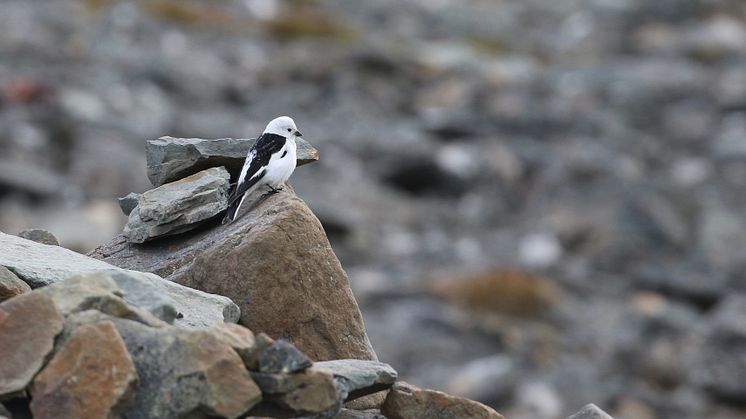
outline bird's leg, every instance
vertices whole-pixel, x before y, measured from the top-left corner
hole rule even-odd
[[[279,192],[282,191],[282,187],[275,188],[269,185],[267,185],[270,190],[268,193],[269,194],[274,194]]]

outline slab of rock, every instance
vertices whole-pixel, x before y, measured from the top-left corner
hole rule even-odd
[[[258,372],[267,373],[289,373],[302,371],[312,366],[312,362],[307,356],[286,340],[280,339],[261,351],[257,357],[257,364],[256,368]]]
[[[0,361],[0,400],[13,397],[22,393],[42,366],[46,358],[53,349],[55,337],[63,330],[63,317],[56,309],[52,300],[47,296],[38,292],[31,292],[16,297],[0,304]]]
[[[217,416],[231,418],[240,416],[248,411],[261,400],[261,392],[252,380],[241,359],[230,346],[216,339],[208,330],[188,330],[172,327],[154,329],[135,322],[116,319],[115,324],[133,359],[140,380],[137,393],[131,405],[124,413],[124,418],[163,417],[183,417],[204,418]]]
[[[133,300],[138,293],[133,291],[133,287],[147,287],[141,296],[156,293],[173,300],[177,312],[182,314],[175,321],[176,325],[187,327],[204,327],[221,322],[237,322],[239,317],[239,308],[228,298],[207,293],[164,280],[157,275],[123,270],[107,263],[72,251],[61,247],[44,245],[0,232],[0,265],[5,266],[33,288],[43,287],[82,273],[101,271],[116,271],[124,275],[113,275],[112,278],[124,293],[125,301],[136,306],[142,304],[147,310],[158,308],[142,299]],[[136,286],[132,285],[134,281],[138,282]]]
[[[463,418],[480,418],[505,419],[502,415],[490,408],[478,402],[463,398],[452,396],[442,392],[422,389],[404,382],[397,382],[390,390],[381,410],[388,419],[417,419],[421,418],[440,419]]]
[[[614,418],[602,410],[596,405],[591,403],[586,405],[578,412],[567,418],[568,419],[612,419]]]
[[[341,408],[341,401],[339,393],[336,387],[333,375],[328,371],[314,368],[310,368],[303,372],[286,374],[252,373],[252,377],[261,389],[266,400],[283,409],[274,414],[268,406],[260,406],[259,411],[252,412],[252,414],[265,414],[286,416],[290,412],[296,416],[319,414],[335,407]]]
[[[145,192],[139,196],[137,206],[130,212],[128,221],[124,229],[123,236],[133,243],[141,243],[161,236],[183,232],[191,229],[200,223],[213,217],[228,207],[228,192],[230,181],[230,176],[224,167],[213,167],[176,181],[166,184]]]
[[[18,295],[32,291],[31,290],[28,284],[27,284],[19,278],[12,272],[3,266],[0,265],[0,302],[4,301]]]
[[[237,179],[248,152],[257,139],[241,139],[223,138],[219,139],[175,138],[166,136],[158,139],[147,141],[146,153],[148,178],[155,187],[191,175],[207,168],[223,166],[227,168],[233,179]],[[297,139],[297,166],[318,160],[319,156],[317,150],[305,140]]]
[[[57,238],[50,232],[46,230],[42,229],[28,229],[19,233],[18,236],[35,242],[43,244],[59,246],[59,242]]]
[[[138,378],[131,358],[112,322],[106,321],[78,327],[34,380],[32,390],[31,410],[35,418],[70,418],[119,417],[128,403],[133,397]]]
[[[304,203],[286,186],[284,191],[261,200],[233,223],[169,238],[156,244],[134,245],[119,237],[93,251],[91,255],[123,268],[156,273],[180,284],[229,297],[241,307],[241,323],[252,330],[260,330],[276,338],[286,338],[313,360],[352,359],[376,360],[376,355],[370,345],[359,309],[349,286],[347,277],[334,253],[318,220]]]
[[[389,388],[396,380],[398,376],[397,372],[389,365],[381,362],[350,359],[342,360],[324,361],[315,363],[313,367],[331,371],[338,383],[338,386],[347,394],[346,401],[348,401]]]

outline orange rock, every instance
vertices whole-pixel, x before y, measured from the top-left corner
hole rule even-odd
[[[418,419],[422,418],[435,419],[469,418],[476,419],[505,419],[502,415],[490,408],[478,402],[464,398],[452,396],[442,392],[431,390],[424,390],[405,382],[397,382],[391,389],[380,411],[389,419]]]
[[[132,398],[138,379],[133,362],[119,334],[110,320],[81,326],[76,329],[34,381],[32,388],[31,410],[35,418],[95,418],[118,417]]]

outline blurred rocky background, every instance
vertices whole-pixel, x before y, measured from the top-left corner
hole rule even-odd
[[[83,253],[119,234],[126,220],[114,198],[149,189],[145,168],[145,140],[160,137],[254,137],[273,116],[290,114],[321,155],[318,163],[298,168],[291,182],[321,220],[358,296],[373,347],[407,382],[483,401],[511,418],[561,419],[591,401],[618,418],[746,418],[746,219],[746,4],[739,0],[427,0],[348,2],[337,0],[149,1],[79,0],[3,0],[0,13],[0,230],[14,234],[32,226],[52,230],[64,246]]]

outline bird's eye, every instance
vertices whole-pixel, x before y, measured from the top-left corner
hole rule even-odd
[[[290,128],[288,128],[287,131],[290,132],[293,130]]]

